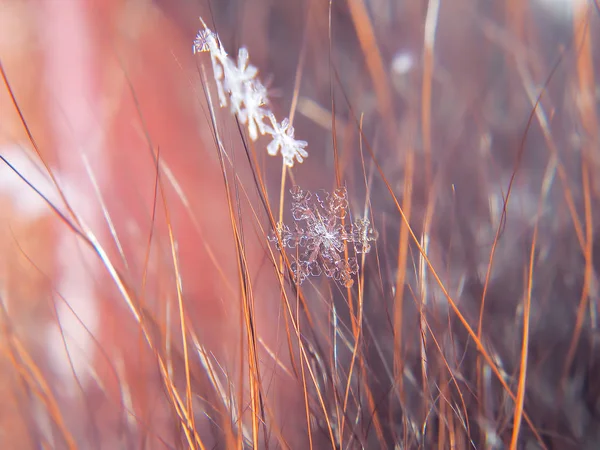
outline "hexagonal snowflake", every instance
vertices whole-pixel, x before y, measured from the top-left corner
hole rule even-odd
[[[319,194],[303,190],[296,186],[291,190],[292,198],[292,214],[295,221],[293,229],[279,222],[275,231],[269,238],[271,242],[276,242],[279,248],[300,248],[298,259],[293,255],[292,270],[299,284],[310,276],[318,276],[322,273],[348,287],[353,286],[353,277],[358,271],[358,262],[355,256],[345,258],[345,243],[352,244],[356,253],[368,253],[371,247],[371,243],[377,239],[377,234],[367,218],[357,219],[353,223],[345,220],[348,215],[348,202],[346,188],[339,188],[330,194],[326,192]]]

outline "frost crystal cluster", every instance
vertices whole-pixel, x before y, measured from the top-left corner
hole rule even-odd
[[[293,257],[292,270],[299,284],[310,276],[318,276],[322,273],[347,287],[353,286],[352,276],[358,272],[358,262],[355,256],[345,258],[345,243],[351,244],[357,254],[368,253],[371,247],[371,242],[377,240],[377,234],[367,218],[358,219],[351,223],[348,214],[348,205],[347,192],[345,188],[336,189],[333,193],[312,194],[295,186],[291,191],[293,201],[291,210],[295,222],[293,229],[281,223],[277,225],[276,232],[268,238],[271,242],[276,242],[279,248],[298,248],[299,257]]]
[[[260,135],[269,135],[273,140],[267,147],[268,153],[274,157],[280,151],[284,164],[290,167],[294,166],[294,160],[301,164],[308,154],[305,148],[308,142],[294,139],[294,129],[287,118],[280,123],[268,107],[267,89],[257,77],[258,71],[256,67],[250,64],[248,51],[244,46],[238,50],[237,63],[227,54],[217,34],[210,30],[202,20],[204,29],[200,30],[194,42],[193,49],[194,53],[210,52],[214,78],[216,83],[220,106],[225,107],[229,104],[232,113],[237,115],[239,121],[248,128],[249,137],[252,141],[256,141]]]

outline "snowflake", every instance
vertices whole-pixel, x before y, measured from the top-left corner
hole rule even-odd
[[[291,191],[293,201],[291,209],[295,223],[293,229],[279,222],[274,233],[269,237],[270,241],[275,242],[280,250],[284,248],[298,248],[299,254],[298,258],[293,257],[291,267],[297,281],[301,283],[310,276],[318,276],[322,273],[347,287],[353,286],[353,276],[359,271],[357,257],[345,258],[345,243],[353,244],[356,253],[369,253],[371,242],[377,239],[377,233],[370,224],[368,219],[357,219],[353,224],[344,220],[348,214],[348,205],[347,192],[345,188],[336,189],[333,193],[313,194],[296,186]]]
[[[263,121],[265,116],[270,113],[264,107],[267,103],[267,88],[258,80],[253,80],[253,82],[247,84],[243,99],[244,109],[239,109],[238,116],[241,123],[248,126],[249,135],[252,140],[256,142],[259,132],[263,136],[266,132],[266,127]]]
[[[268,154],[274,156],[280,151],[285,165],[289,167],[293,167],[295,158],[300,163],[309,155],[305,149],[307,145],[307,141],[297,140],[294,137],[294,129],[286,117],[281,124],[278,124],[274,116],[272,114],[269,116],[272,126],[266,129],[268,134],[272,135],[273,139],[267,146]]]
[[[220,42],[217,34],[213,32],[210,29],[206,28],[204,30],[200,30],[197,35],[194,41],[193,48],[193,53],[208,52],[216,54],[220,54],[223,56],[227,56],[223,48],[220,44]]]
[[[249,64],[249,55],[247,49],[243,47],[238,50],[238,61],[236,66],[229,58],[224,66],[225,75],[224,88],[229,94],[231,101],[231,112],[239,114],[242,110],[242,105],[249,92],[252,92],[252,84],[258,72],[257,68]]]

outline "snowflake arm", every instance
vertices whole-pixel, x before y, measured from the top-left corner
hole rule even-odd
[[[351,239],[355,246],[357,253],[368,253],[371,247],[371,243],[377,239],[378,235],[377,231],[371,226],[369,219],[365,218],[363,219],[358,219],[354,222],[352,232]]]

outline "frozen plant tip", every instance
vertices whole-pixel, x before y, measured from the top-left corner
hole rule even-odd
[[[249,53],[245,47],[241,47],[238,51],[237,63],[231,59],[223,47],[218,35],[207,27],[201,18],[204,28],[198,32],[193,47],[194,54],[202,52],[209,52],[211,57],[213,76],[216,83],[220,106],[225,107],[229,104],[232,113],[236,115],[241,124],[247,126],[250,139],[255,142],[260,135],[269,135],[273,140],[267,147],[268,153],[274,157],[280,151],[284,164],[289,167],[293,167],[295,159],[299,164],[309,155],[305,149],[307,142],[294,139],[294,129],[287,117],[280,124],[268,106],[267,90],[258,77],[258,69],[249,63]],[[264,123],[268,118],[269,124]]]
[[[295,222],[293,229],[281,223],[277,224],[277,230],[268,238],[272,242],[276,242],[279,248],[299,248],[299,258],[293,257],[292,268],[296,280],[300,283],[310,276],[318,276],[322,273],[347,287],[353,286],[353,277],[358,271],[358,262],[355,256],[345,259],[345,243],[353,244],[356,254],[369,253],[372,243],[378,236],[367,218],[357,220],[353,223],[344,220],[348,215],[348,203],[346,187],[337,189],[332,193],[314,194],[295,186],[291,191],[293,201],[291,210]]]

